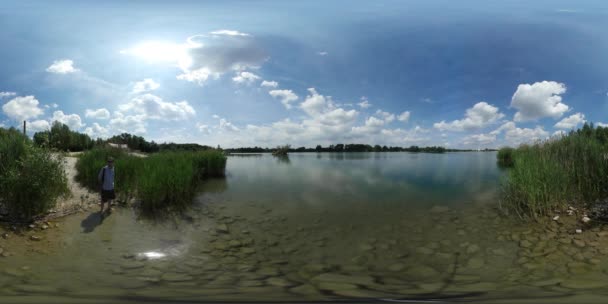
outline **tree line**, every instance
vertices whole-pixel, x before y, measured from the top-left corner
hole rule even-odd
[[[299,147],[296,148],[290,147],[288,151],[291,152],[415,152],[436,153],[453,152],[476,151],[471,149],[450,149],[439,146],[422,147],[414,145],[408,147],[371,145],[367,144],[337,144],[324,147],[318,144],[315,148]],[[225,149],[225,151],[233,153],[263,153],[275,151],[275,148],[261,147],[256,146],[254,147],[245,147]],[[485,149],[482,151],[496,151],[493,149]]]

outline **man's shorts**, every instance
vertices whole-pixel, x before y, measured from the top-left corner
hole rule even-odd
[[[101,194],[101,198],[102,202],[107,202],[107,201],[115,199],[115,191],[113,190],[102,190]]]

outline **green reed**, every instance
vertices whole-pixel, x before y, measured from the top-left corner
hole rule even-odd
[[[590,207],[596,200],[608,197],[608,144],[607,140],[608,128],[594,128],[586,125],[583,129],[571,132],[564,136],[556,137],[530,145],[523,145],[512,152],[513,166],[508,169],[507,175],[502,185],[501,205],[508,211],[512,211],[522,217],[536,218],[550,214],[552,211],[565,208],[569,205],[580,207]]]
[[[108,156],[114,156],[116,169],[115,185],[118,197],[135,197],[139,200],[141,211],[149,214],[153,214],[170,209],[176,210],[183,209],[191,204],[192,200],[196,193],[199,182],[208,177],[219,177],[224,176],[226,158],[221,151],[212,150],[199,152],[164,152],[153,154],[144,158],[129,155],[119,150],[105,149],[94,149],[83,154],[77,163],[78,177],[79,181],[91,189],[98,189],[100,184],[97,179],[98,174]]]

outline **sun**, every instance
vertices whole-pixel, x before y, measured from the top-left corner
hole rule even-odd
[[[151,63],[172,63],[177,64],[180,68],[185,69],[191,65],[192,59],[187,51],[191,48],[187,45],[161,41],[147,41],[138,44],[128,50],[120,51],[124,54],[129,54],[137,57]]]

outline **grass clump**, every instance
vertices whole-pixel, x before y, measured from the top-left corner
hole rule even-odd
[[[133,196],[139,198],[141,211],[148,214],[152,214],[170,209],[175,210],[180,210],[190,205],[195,194],[200,181],[206,178],[224,176],[226,158],[222,152],[214,150],[195,152],[164,152],[153,154],[144,158],[130,155],[118,149],[98,148],[87,152],[82,155],[77,163],[77,179],[84,185],[94,190],[99,190],[100,186],[97,177],[100,170],[105,164],[107,157],[112,156],[115,160],[116,175],[115,180],[117,194],[123,198]]]
[[[531,145],[523,145],[513,151],[512,156],[513,164],[512,168],[508,169],[507,176],[502,186],[502,206],[522,217],[529,217],[534,218],[547,215],[553,210],[562,209],[570,205],[575,205],[579,207],[587,207],[598,199],[608,198],[608,128],[599,127],[595,128],[591,125],[585,124],[583,128],[563,136],[553,138]]]
[[[68,194],[67,180],[62,164],[63,158],[57,154],[53,155],[49,150],[35,147],[28,138],[15,129],[0,129],[0,202],[8,212],[12,219],[27,221],[38,215],[43,214],[55,206],[57,198]]]

